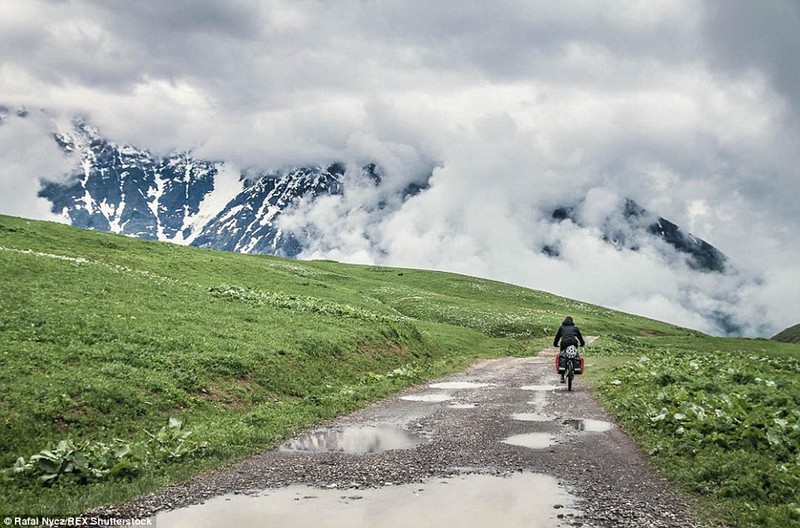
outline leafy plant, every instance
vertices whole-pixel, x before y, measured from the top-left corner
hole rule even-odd
[[[213,296],[226,299],[256,304],[268,305],[286,309],[308,312],[312,312],[340,317],[345,317],[391,323],[396,323],[406,319],[400,316],[393,317],[373,312],[349,305],[327,301],[318,298],[303,296],[288,295],[277,292],[267,292],[249,288],[226,285],[215,287],[209,287],[208,291]]]
[[[650,350],[647,355],[610,370],[597,386],[603,399],[626,428],[644,444],[666,472],[680,480],[689,490],[710,498],[726,521],[738,526],[751,526],[774,525],[789,525],[800,519],[796,492],[800,487],[800,386],[798,380],[800,361],[794,358],[735,354],[702,353],[692,350]],[[756,509],[743,506],[757,504]]]
[[[207,442],[197,443],[189,439],[193,432],[184,429],[181,421],[175,418],[170,418],[168,424],[154,434],[144,431],[149,435],[149,440],[132,443],[128,443],[116,438],[110,443],[84,441],[77,444],[71,440],[61,440],[53,447],[30,456],[27,461],[22,457],[18,458],[14,466],[4,471],[19,477],[35,478],[43,484],[64,483],[86,484],[114,477],[130,475],[155,462],[175,461],[198,453],[207,448]]]
[[[83,484],[100,480],[110,476],[120,476],[137,472],[146,460],[146,454],[116,438],[111,444],[96,442],[82,442],[77,444],[70,440],[63,440],[50,449],[43,450],[26,460],[21,456],[10,470],[15,476],[35,478],[43,484],[51,484],[61,482]]]
[[[184,429],[182,421],[174,417],[170,417],[167,425],[160,428],[158,432],[154,434],[145,431],[150,438],[149,445],[149,451],[158,460],[178,460],[182,458],[194,455],[202,451],[208,447],[207,442],[196,442],[190,439],[193,433],[189,430]]]

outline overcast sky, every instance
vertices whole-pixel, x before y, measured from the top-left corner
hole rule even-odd
[[[65,174],[65,161],[46,133],[49,119],[82,115],[111,139],[162,153],[193,148],[196,155],[243,166],[281,166],[342,161],[355,164],[376,160],[386,168],[388,186],[399,186],[434,168],[430,190],[386,213],[352,205],[381,198],[360,187],[287,217],[287,225],[312,226],[326,237],[314,241],[304,257],[441,269],[499,279],[720,333],[706,318],[716,309],[731,313],[746,335],[765,335],[800,321],[800,244],[797,238],[800,185],[800,2],[792,0],[738,1],[454,1],[0,0],[0,104],[9,109],[0,126],[0,213],[48,219],[47,204],[36,198],[37,178],[57,179]],[[645,248],[638,253],[613,250],[598,240],[597,231],[547,223],[545,212],[567,202],[584,204],[579,212],[587,226],[601,225],[606,213],[628,197],[713,244],[729,256],[737,271],[724,276],[699,276]],[[562,240],[562,261],[540,254],[542,241]],[[23,106],[31,113],[24,121],[14,114]]]

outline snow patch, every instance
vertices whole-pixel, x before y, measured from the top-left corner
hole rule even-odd
[[[200,202],[198,213],[190,217],[185,217],[183,227],[176,235],[173,242],[187,245],[191,244],[209,221],[222,210],[242,191],[243,187],[240,177],[240,171],[233,166],[219,162],[216,166],[217,171],[214,181],[214,189]],[[183,233],[187,228],[191,231],[185,239]],[[234,213],[228,216],[235,216]]]

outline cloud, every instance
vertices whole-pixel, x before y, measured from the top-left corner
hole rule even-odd
[[[499,2],[489,10],[484,2],[239,1],[165,2],[7,0],[0,24],[0,91],[8,108],[48,108],[64,116],[84,115],[114,142],[143,146],[161,154],[177,149],[193,149],[196,155],[241,166],[281,167],[342,161],[349,164],[353,178],[345,195],[305,204],[285,219],[287,225],[315,232],[305,256],[445,269],[506,280],[721,333],[702,315],[725,309],[752,335],[781,329],[800,320],[800,296],[793,271],[800,253],[796,239],[800,125],[797,58],[800,10],[795,2],[641,1],[625,2]],[[699,277],[664,257],[664,248],[648,246],[638,252],[613,250],[597,240],[606,209],[628,197],[719,247],[739,267],[739,275]],[[0,154],[32,179],[59,171],[52,148],[29,137],[29,144],[3,143]],[[583,229],[550,223],[547,212],[564,203],[582,204]],[[403,203],[391,200],[392,192],[433,170],[430,189]],[[356,168],[370,161],[380,162],[388,174],[383,185],[371,188],[358,181]],[[541,244],[561,240],[562,261],[541,254]],[[47,152],[48,166],[37,167],[35,152]],[[23,193],[25,179],[15,175],[13,187]],[[35,197],[22,200],[41,213]]]
[[[800,102],[800,71],[797,67],[795,50],[800,49],[800,33],[796,30],[800,24],[800,4],[791,0],[776,0],[762,5],[744,0],[725,1],[711,0],[706,3],[708,13],[705,19],[704,42],[709,52],[709,60],[717,67],[735,77],[748,70],[756,71],[768,77],[773,88],[790,103],[792,115],[796,126],[797,112]]]
[[[56,181],[62,180],[74,170],[74,166],[59,149],[49,133],[51,121],[47,117],[37,112],[30,113],[24,109],[9,109],[4,107],[0,109],[0,143],[3,147],[0,151],[0,214],[62,222],[66,222],[65,218],[51,212],[51,203],[37,196],[38,185],[34,182],[39,178]]]

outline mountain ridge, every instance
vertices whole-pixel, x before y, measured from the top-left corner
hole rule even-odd
[[[686,256],[686,261],[690,268],[699,271],[724,273],[728,264],[728,258],[719,250],[707,242],[683,231],[680,227],[665,218],[652,214],[632,199],[625,198],[619,211],[615,211],[625,222],[623,229],[612,222],[612,214],[606,217],[602,236],[603,240],[617,248],[625,248],[636,251],[639,247],[635,236],[630,236],[630,227],[634,226],[640,232],[646,232],[665,242],[677,251]],[[585,225],[576,212],[579,206],[566,207],[562,206],[554,209],[550,217],[553,222],[558,223],[568,220],[582,227]],[[558,250],[555,246],[549,245],[542,251],[549,256],[558,256]]]
[[[253,167],[228,176],[225,162],[196,159],[188,152],[179,152],[160,158],[131,145],[117,145],[104,138],[96,129],[79,119],[73,121],[71,130],[54,133],[53,138],[67,155],[79,157],[78,169],[67,183],[42,180],[39,196],[51,201],[53,212],[68,218],[71,225],[139,237],[221,250],[297,257],[303,250],[303,233],[284,231],[280,222],[282,215],[303,201],[310,202],[324,196],[339,196],[345,192],[347,165],[335,161],[325,165],[279,169]],[[602,229],[603,240],[618,249],[638,250],[637,238],[653,236],[684,256],[691,269],[703,272],[725,272],[728,258],[712,245],[687,233],[670,221],[647,211],[632,199],[626,197],[618,211],[610,211]],[[383,179],[382,169],[374,161],[358,167],[353,179],[379,186]],[[570,220],[580,227],[587,227],[575,212],[581,203],[556,207],[550,214],[550,222],[557,223]],[[430,175],[421,180],[409,183],[400,191],[399,202],[403,203],[428,188]],[[541,253],[553,258],[560,258],[560,250],[556,241],[542,245]],[[217,207],[208,207],[213,195],[221,195]]]

